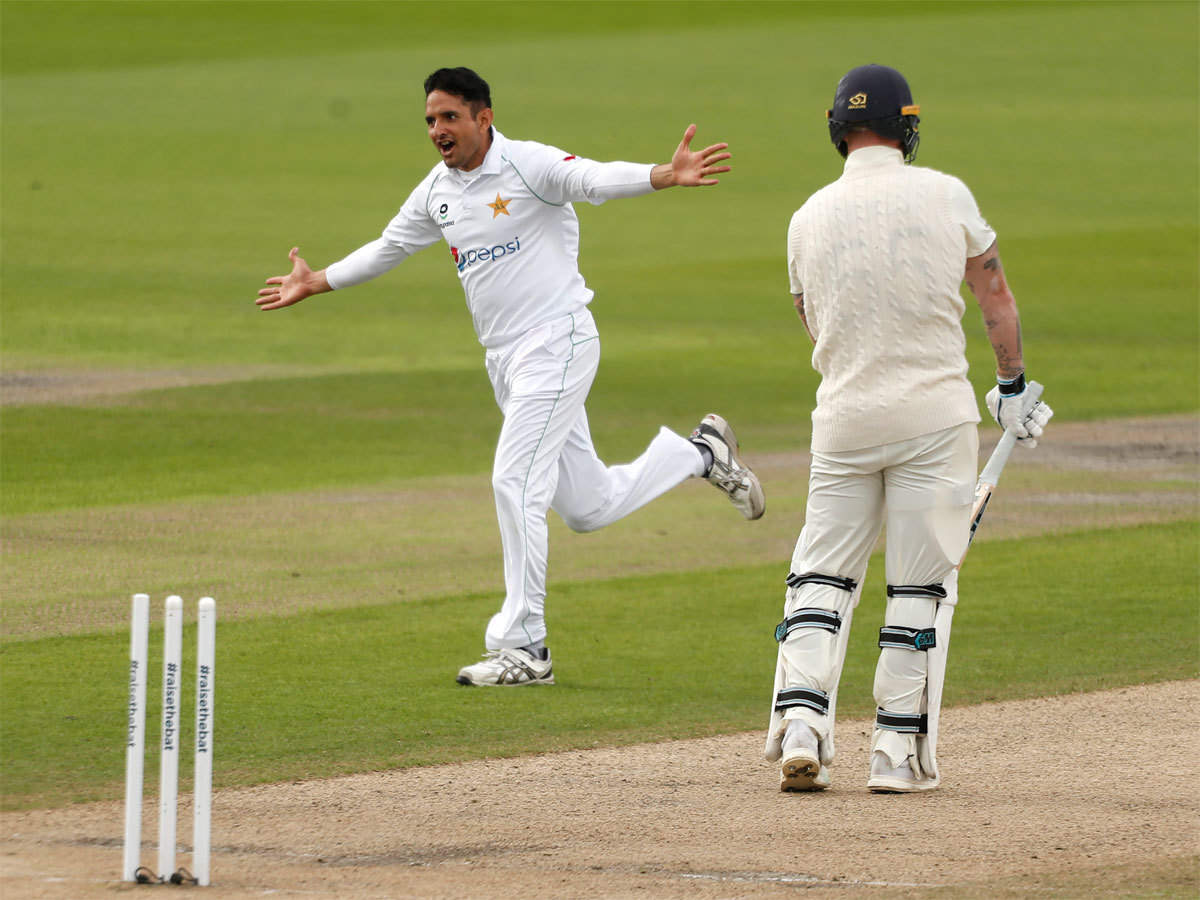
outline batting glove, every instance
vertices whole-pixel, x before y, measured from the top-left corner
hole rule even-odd
[[[986,396],[985,401],[989,412],[1002,429],[1014,431],[1020,445],[1029,448],[1037,447],[1037,440],[1042,434],[1045,426],[1053,415],[1053,410],[1039,399],[1035,399],[1027,388],[1025,377],[1023,373],[1014,379],[1006,381],[998,379],[997,386],[991,389]],[[1029,382],[1029,386],[1042,387],[1036,382]]]

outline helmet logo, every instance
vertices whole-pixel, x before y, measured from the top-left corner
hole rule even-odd
[[[848,104],[848,108],[852,110],[865,109],[867,105],[867,94],[864,92],[859,92],[849,98]]]

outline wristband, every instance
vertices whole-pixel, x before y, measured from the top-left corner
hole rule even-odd
[[[997,384],[1000,395],[1004,397],[1019,395],[1026,389],[1026,383],[1024,371],[1015,378],[1007,381],[997,378]]]

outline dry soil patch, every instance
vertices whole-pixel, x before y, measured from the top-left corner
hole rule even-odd
[[[214,808],[214,898],[287,897],[424,898],[450,897],[695,898],[855,897],[1136,896],[1151,886],[1166,887],[1168,896],[1195,895],[1198,822],[1196,734],[1200,681],[1183,681],[1095,693],[949,709],[943,717],[943,789],[928,795],[872,795],[864,789],[870,721],[840,722],[833,790],[817,795],[780,795],[776,769],[761,758],[762,735],[757,732],[629,747],[493,760],[217,792]],[[121,805],[98,803],[57,810],[2,814],[3,889],[5,898],[89,898],[149,889],[119,884]],[[149,837],[155,834],[156,810],[147,802],[144,819]],[[153,845],[147,841],[142,859],[153,863]],[[185,808],[180,840],[190,839]]]

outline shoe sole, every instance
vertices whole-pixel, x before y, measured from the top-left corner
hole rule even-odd
[[[780,788],[781,792],[810,792],[826,790],[830,783],[821,779],[821,767],[818,759],[808,754],[802,753],[790,757],[784,760],[781,765],[782,777]]]
[[[749,496],[749,515],[744,510],[743,514],[747,519],[752,521],[761,518],[765,512],[765,495],[757,476],[746,466],[751,482],[751,486]]]
[[[552,685],[556,683],[553,675],[543,679],[529,680],[518,682],[506,682],[502,683],[492,682],[476,682],[471,680],[469,676],[461,675],[456,677],[456,682],[461,685],[472,686],[497,687],[517,687],[533,685]]]
[[[868,781],[868,788],[871,793],[891,794],[914,793],[931,791],[938,787],[938,783],[931,781],[916,782],[900,779],[882,777],[872,777]]]

